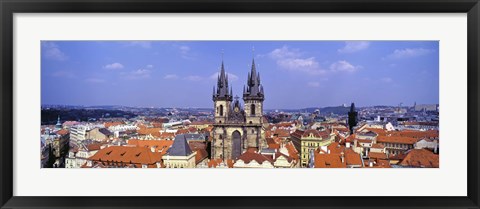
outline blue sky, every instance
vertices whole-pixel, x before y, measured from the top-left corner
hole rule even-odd
[[[337,106],[346,103],[355,102],[357,106],[412,104],[439,104],[439,47],[437,41],[273,41],[41,41],[41,90],[42,104],[87,105],[119,105],[153,107],[213,107],[212,92],[221,63],[223,50],[223,59],[234,93],[240,96],[254,57],[265,93],[265,109]]]

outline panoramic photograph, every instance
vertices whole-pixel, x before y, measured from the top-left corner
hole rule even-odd
[[[188,168],[192,169],[229,168],[439,168],[439,41],[433,41],[239,41],[74,41],[41,40],[41,81],[40,168]]]

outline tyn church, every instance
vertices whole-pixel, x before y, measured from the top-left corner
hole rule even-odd
[[[243,95],[244,107],[241,106],[238,95],[233,99],[232,89],[229,85],[228,80],[228,76],[225,72],[223,61],[222,60],[221,69],[217,82],[217,87],[213,87],[214,115],[215,119],[214,123],[212,145],[212,158],[219,159],[236,159],[248,149],[252,149],[260,150],[267,147],[264,131],[262,127],[263,123],[263,109],[264,93],[262,85],[260,83],[260,74],[256,72],[255,62],[253,59],[251,69],[248,75],[247,85],[243,88]]]

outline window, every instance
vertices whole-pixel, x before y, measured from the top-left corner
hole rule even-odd
[[[251,104],[251,115],[255,115],[255,104]]]
[[[220,116],[223,116],[223,105],[220,105]]]

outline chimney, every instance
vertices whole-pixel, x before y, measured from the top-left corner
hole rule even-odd
[[[341,162],[344,163],[345,161],[345,159],[344,152],[341,152]]]
[[[369,167],[373,167],[373,161],[369,161]]]
[[[151,152],[155,152],[155,146],[151,146],[150,149]]]
[[[350,148],[350,142],[346,142],[346,148]]]

